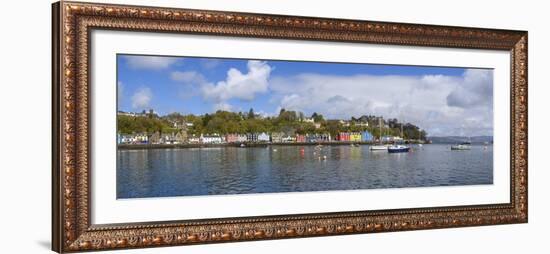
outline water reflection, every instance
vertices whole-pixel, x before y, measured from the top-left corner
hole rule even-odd
[[[368,146],[325,146],[321,147],[309,146],[274,146],[266,148],[239,148],[235,147],[178,149],[140,150],[118,150],[117,163],[117,198],[157,197],[231,194],[362,189],[406,187],[491,184],[493,180],[493,158],[491,145],[486,150],[481,146],[475,146],[469,151],[451,151],[447,145],[427,145],[422,149],[415,148],[412,152],[392,154],[382,151],[369,151]]]

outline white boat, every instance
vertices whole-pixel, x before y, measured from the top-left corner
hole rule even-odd
[[[379,122],[378,124],[380,129],[379,134],[379,144],[377,145],[371,145],[369,148],[369,150],[374,151],[387,151],[388,146],[382,144],[382,123],[381,118],[378,118]]]
[[[373,145],[368,148],[372,151],[385,151],[389,148],[387,146],[383,145]]]
[[[451,146],[451,150],[471,150],[471,144],[469,142],[465,142],[457,145],[453,145]]]

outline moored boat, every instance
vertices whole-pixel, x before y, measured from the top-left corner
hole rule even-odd
[[[404,153],[409,152],[410,148],[409,146],[399,144],[395,144],[393,145],[388,147],[387,149],[389,153]],[[400,137],[403,138],[403,124],[401,124],[401,132]]]
[[[368,148],[372,151],[385,151],[389,148],[387,146],[383,145],[372,145]]]
[[[471,143],[467,142],[465,142],[457,145],[453,145],[451,146],[451,150],[471,150]]]
[[[402,153],[409,152],[410,148],[410,147],[402,145],[391,145],[393,146],[389,146],[387,149],[389,153]]]
[[[378,125],[380,129],[379,132],[379,144],[377,145],[373,145],[369,146],[369,150],[372,151],[386,151],[388,147],[387,145],[383,145],[382,140],[382,133],[383,135],[382,126],[382,118],[378,118],[379,122]]]

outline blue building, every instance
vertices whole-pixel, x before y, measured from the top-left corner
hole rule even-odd
[[[367,131],[363,131],[362,133],[361,131],[361,141],[364,142],[369,142],[373,141],[373,137],[371,133]]]

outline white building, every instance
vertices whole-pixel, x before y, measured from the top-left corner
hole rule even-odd
[[[237,142],[246,142],[247,140],[247,135],[243,134],[239,134],[237,137]]]
[[[257,137],[257,141],[262,142],[269,142],[270,140],[270,136],[268,134],[264,133],[260,133]]]
[[[205,136],[201,135],[200,140],[201,143],[208,144],[217,144],[222,143],[222,139],[221,136],[217,135],[207,135]]]
[[[339,122],[342,126],[347,127],[351,126],[350,125],[350,122],[348,121],[343,120],[339,120]]]
[[[188,141],[189,143],[193,144],[200,143],[200,138],[198,137],[193,137],[195,136],[191,137],[190,137]]]
[[[286,136],[282,138],[282,142],[292,142],[296,141],[296,138],[292,136]]]
[[[301,121],[309,123],[314,123],[314,119],[312,118],[306,118],[308,117],[305,118]]]

